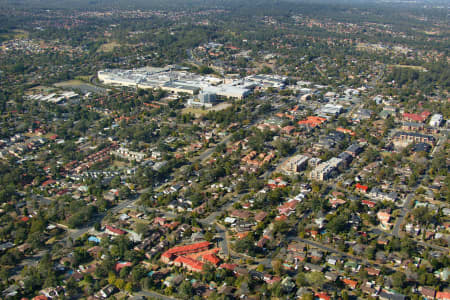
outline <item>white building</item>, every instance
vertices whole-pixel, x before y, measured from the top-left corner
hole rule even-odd
[[[442,125],[443,119],[443,115],[439,114],[434,114],[431,118],[430,122],[430,126],[435,127],[440,127]]]
[[[164,68],[144,68],[128,70],[117,69],[111,70],[107,69],[98,72],[97,76],[101,82],[110,85],[133,87],[148,89],[155,89],[159,88],[174,93],[186,93],[194,95],[200,92],[215,94],[221,97],[242,99],[251,93],[251,88],[247,85],[243,85],[239,80],[232,80],[228,83],[224,85],[222,79],[209,76],[203,76],[183,71],[173,70],[168,67]]]
[[[127,160],[140,162],[141,161],[146,157],[146,154],[141,152],[130,151],[129,149],[122,147],[121,147],[116,150],[112,150],[110,155],[114,155]]]
[[[282,170],[288,173],[294,173],[299,172],[305,168],[309,159],[309,157],[304,155],[295,155],[287,160],[282,166]]]
[[[222,84],[224,85],[214,86],[210,85],[208,86],[204,86],[202,87],[202,91],[206,93],[211,93],[227,98],[231,98],[242,99],[249,95],[252,91],[249,89],[240,87],[229,84]]]
[[[215,104],[216,100],[216,95],[211,93],[200,93],[199,95],[192,98],[188,99],[187,105],[189,106],[196,107],[207,107],[207,108],[211,107]]]
[[[288,78],[284,76],[274,75],[253,75],[245,77],[245,81],[249,81],[263,88],[270,88],[268,87],[274,88],[281,89],[285,87]]]
[[[333,174],[341,164],[342,164],[343,160],[339,158],[334,157],[329,160],[318,165],[312,170],[310,174],[310,178],[314,180],[318,180],[322,181],[331,178]]]
[[[328,104],[325,105],[318,110],[317,109],[317,114],[320,115],[338,116],[338,115],[342,113],[343,109],[343,106],[341,105],[336,105],[328,103]]]

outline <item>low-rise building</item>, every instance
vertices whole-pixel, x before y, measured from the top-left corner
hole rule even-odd
[[[301,171],[305,169],[306,168],[309,157],[304,155],[295,155],[283,163],[281,167],[282,170],[288,173],[296,173]]]
[[[434,114],[431,118],[429,124],[430,126],[435,127],[440,127],[442,125],[443,119],[443,115],[439,114]]]
[[[141,161],[146,157],[146,154],[141,152],[132,151],[126,148],[122,147],[119,148],[114,150],[113,150],[110,152],[111,154],[127,160],[140,162]]]
[[[321,181],[326,180],[332,177],[334,172],[336,172],[338,167],[342,164],[343,160],[335,157],[325,162],[321,163],[310,172],[310,178],[314,180],[319,180]]]
[[[430,135],[426,135],[412,132],[397,132],[393,137],[393,142],[395,146],[400,147],[405,147],[413,143],[417,144],[418,143],[425,143],[429,144],[433,146],[435,142],[435,138],[434,137]]]

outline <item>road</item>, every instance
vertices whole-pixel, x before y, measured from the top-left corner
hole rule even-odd
[[[276,172],[280,171],[276,169],[280,168],[278,167],[280,166],[290,158],[292,156],[288,156],[280,159],[277,165],[272,167],[268,170],[262,175],[260,177],[266,180],[269,179],[273,172],[278,171]]]
[[[215,221],[217,217],[227,210],[235,203],[241,199],[241,197],[245,195],[246,194],[240,194],[238,195],[233,197],[231,201],[228,202],[217,210],[207,216],[206,218],[199,220],[202,224],[207,225],[212,225]]]
[[[413,239],[416,243],[426,248],[430,248],[446,253],[450,252],[449,251],[449,249],[445,247],[443,247],[425,242]],[[394,234],[386,231],[384,231],[378,228],[374,228],[369,231],[375,234],[380,235],[394,236]]]
[[[232,136],[232,134],[228,134],[225,138],[214,147],[206,150],[201,154],[197,157],[202,163],[206,158],[208,158],[214,152],[218,145],[222,144],[226,145],[230,140]],[[267,118],[271,116],[259,116],[259,117],[252,121],[251,124],[248,125],[248,127],[251,127],[253,125],[258,123],[266,117]]]
[[[327,77],[325,73],[319,68],[317,64],[315,64],[315,69],[319,72],[321,76],[326,77]]]
[[[335,253],[340,255],[340,256],[348,258],[360,263],[362,262],[366,264],[372,264],[366,259],[357,257],[336,249],[322,244],[317,242],[312,241],[307,239],[303,239],[298,237],[291,237],[287,240],[292,241],[301,242],[308,245],[312,246],[316,248],[324,250],[331,253]]]
[[[439,152],[441,149],[445,144],[447,140],[447,136],[442,133],[444,135],[440,137],[437,143],[432,152],[431,156],[434,157],[435,153]]]
[[[106,213],[101,213],[103,214],[99,214],[93,219],[84,227],[76,229],[72,229],[68,230],[68,235],[65,239],[66,241],[69,237],[73,240],[75,240],[94,229],[93,225],[96,223],[100,223],[106,215]],[[107,214],[114,214],[119,212],[125,208],[135,206],[140,194],[147,192],[151,188],[146,188],[138,191],[137,195],[129,199],[124,200],[119,203],[114,207],[108,210]],[[226,144],[230,140],[232,135],[228,134],[220,143],[214,147],[206,150],[195,158],[202,161],[209,157],[215,150],[218,145],[221,144]],[[221,213],[219,212],[211,216],[210,215],[211,224],[215,219],[215,218]],[[228,203],[225,208],[225,209],[229,208]]]
[[[221,144],[225,144],[226,145],[228,143],[232,136],[232,134],[229,134],[219,143],[214,147],[206,150],[201,154],[198,157],[198,159],[202,162],[211,155],[216,150],[217,146]]]
[[[19,264],[15,265],[13,269],[12,270],[12,274],[18,274],[23,268],[28,267],[33,267],[37,265],[41,259],[48,251],[47,249],[43,249],[45,250],[41,250],[37,253],[33,255],[22,260]]]
[[[37,264],[41,259],[41,258],[49,251],[45,249],[40,251],[36,254],[23,260],[22,261],[20,264],[22,266],[33,266]]]
[[[96,223],[100,223],[106,215],[106,213],[102,213],[97,215],[84,227],[76,229],[69,229],[67,238],[70,237],[73,241],[77,239],[87,233],[93,230],[94,230],[94,224]],[[134,196],[136,197],[126,200],[122,201],[114,207],[110,209],[107,213],[114,214],[120,211],[126,207],[132,205],[134,205],[134,202],[137,201],[138,197]]]
[[[221,239],[219,243],[219,245],[224,256],[227,257],[229,256],[229,243],[225,227],[221,225],[216,223],[216,230],[219,235],[220,235]]]
[[[303,243],[330,253],[340,254],[339,255],[344,258],[351,259],[358,263],[363,263],[367,265],[371,265],[375,266],[380,267],[380,265],[375,263],[369,262],[367,259],[355,256],[328,246],[322,244],[317,242],[306,239],[304,239],[297,237],[288,237],[287,240],[289,242],[294,241]],[[232,251],[232,254],[236,256],[244,259],[249,258],[263,265],[268,268],[271,268],[273,257],[268,257],[261,259],[256,258],[240,253],[236,253]]]
[[[198,221],[205,226],[211,226],[214,224],[217,232],[220,236],[221,240],[219,243],[221,249],[224,256],[227,257],[230,255],[229,240],[228,242],[227,232],[226,228],[216,222],[216,218],[231,207],[235,203],[241,199],[245,194],[240,194],[233,197],[231,201],[228,202],[217,210],[209,215],[205,218]]]
[[[404,204],[393,228],[393,230],[392,232],[394,236],[399,237],[400,237],[400,229],[406,215],[409,211],[411,206],[411,202],[414,196],[414,194],[412,193],[407,196]]]

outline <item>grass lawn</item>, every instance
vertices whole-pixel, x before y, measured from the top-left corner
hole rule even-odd
[[[394,65],[388,65],[389,68],[407,68],[419,71],[426,72],[427,70],[423,67],[419,66],[403,65],[398,64]]]
[[[55,83],[54,86],[59,87],[68,87],[80,85],[85,84],[83,81],[79,80],[68,80],[63,82]]]
[[[108,43],[102,44],[98,50],[96,51],[99,52],[112,52],[116,47],[120,47],[122,45],[116,42],[110,42]]]

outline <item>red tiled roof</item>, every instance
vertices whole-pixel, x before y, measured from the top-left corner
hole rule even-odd
[[[208,262],[216,266],[219,264],[220,260],[218,257],[213,254],[207,254],[203,256],[203,259]]]
[[[239,232],[235,235],[240,239],[242,239],[246,237],[247,235],[248,237],[249,231],[244,231],[246,232]]]
[[[43,187],[44,187],[48,185],[56,183],[56,180],[50,179],[45,181],[41,184]]]
[[[314,295],[321,300],[330,300],[331,298],[327,293],[323,292],[319,292]]]
[[[124,262],[120,263],[117,263],[115,266],[116,273],[117,272],[119,272],[122,268],[127,267],[131,267],[132,265],[132,263],[130,262]]]
[[[278,208],[279,210],[288,209],[292,210],[295,209],[296,205],[300,202],[295,200],[294,200],[292,201],[286,202],[283,204]]]
[[[326,121],[326,118],[319,117],[315,116],[308,116],[306,120],[302,120],[297,123],[300,125],[307,125],[311,127],[315,127],[322,124],[322,123]]]
[[[201,242],[193,244],[175,247],[172,248],[166,251],[165,253],[178,255],[182,255],[188,253],[196,252],[197,251],[201,251],[210,246],[211,243],[206,241],[205,242]]]
[[[354,289],[357,286],[358,282],[350,279],[345,278],[341,280],[343,281],[343,283],[349,286]]]
[[[111,232],[119,235],[123,235],[127,233],[126,232],[120,229],[112,227],[113,226],[106,225],[105,228]]]
[[[425,111],[419,114],[411,113],[403,113],[403,118],[405,119],[414,121],[419,122],[424,122],[428,117],[431,113],[427,111]]]
[[[346,134],[352,135],[350,136],[355,136],[355,132],[351,131],[353,130],[342,128],[343,127],[339,127],[335,130]]]
[[[286,126],[282,128],[282,131],[288,133],[290,133],[296,129],[297,128],[291,125],[290,126]]]
[[[182,256],[180,256],[176,258],[174,262],[180,264],[184,265],[182,266],[187,266],[195,270],[200,271],[202,270],[204,264],[202,262],[194,260],[190,258]]]
[[[362,185],[358,183],[355,185],[356,190],[357,189],[362,190],[365,192],[367,192],[368,188],[368,186]]]
[[[442,292],[437,292],[436,295],[436,299],[445,300],[450,300],[450,292],[444,291]]]
[[[181,223],[176,221],[175,221],[173,222],[164,224],[163,226],[173,230],[174,229]]]
[[[287,216],[285,215],[280,215],[282,216],[277,216],[275,219],[275,221],[283,221],[287,220]]]
[[[161,256],[161,257],[165,257],[169,259],[170,261],[172,259],[174,255],[170,253],[166,252],[164,252]]]
[[[380,274],[380,270],[373,268],[367,268],[366,270],[368,274],[369,275],[374,276],[378,276]]]
[[[156,217],[155,219],[154,217],[153,223],[156,224],[162,225],[165,224],[166,220],[165,218],[160,217]]]
[[[376,204],[374,201],[366,200],[362,200],[362,203],[370,207],[374,207]]]

